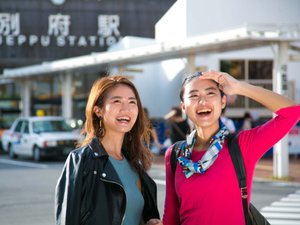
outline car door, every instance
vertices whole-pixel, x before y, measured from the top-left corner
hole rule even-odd
[[[21,142],[22,132],[23,120],[19,120],[16,125],[12,133],[11,138],[11,142],[10,140],[13,150],[13,152],[17,153],[18,155],[21,150]]]
[[[20,142],[21,142],[20,146],[20,150],[22,155],[27,155],[31,156],[32,155],[31,138],[29,126],[29,121],[24,119],[21,132],[21,137]]]

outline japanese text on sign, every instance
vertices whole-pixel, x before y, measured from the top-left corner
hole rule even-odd
[[[97,21],[98,25],[97,30],[97,34],[88,36],[80,35],[81,36],[72,35],[70,31],[72,23],[70,15],[57,14],[48,16],[48,33],[44,35],[28,34],[22,34],[21,22],[19,13],[9,14],[11,13],[0,13],[0,45],[13,46],[20,46],[27,45],[32,46],[39,45],[43,47],[46,47],[50,45],[56,45],[60,47],[93,47],[97,46],[102,47],[109,46],[117,42],[121,36],[119,29],[120,23],[119,15],[98,15]]]

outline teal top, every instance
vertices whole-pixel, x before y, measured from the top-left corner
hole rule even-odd
[[[132,168],[130,164],[126,159],[124,156],[122,160],[117,160],[111,157],[109,157],[109,159],[113,165],[122,183],[126,196],[126,207],[124,221],[123,225],[139,225],[141,221],[141,218],[144,205],[144,199],[142,195],[140,190],[138,188],[137,184],[139,177],[136,171]]]

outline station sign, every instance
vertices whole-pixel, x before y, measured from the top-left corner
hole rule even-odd
[[[22,32],[22,22],[20,13],[0,12],[0,46],[34,46],[47,47],[52,46],[63,47],[67,46],[68,47],[108,47],[118,42],[121,37],[121,33],[119,28],[120,24],[120,17],[116,14],[105,14],[97,15],[97,27],[94,27],[95,33],[90,35],[81,34],[79,35],[72,34],[71,27],[75,23],[72,19],[71,15],[67,14],[52,14],[48,15],[47,22],[43,26],[47,27],[47,33],[41,34]]]

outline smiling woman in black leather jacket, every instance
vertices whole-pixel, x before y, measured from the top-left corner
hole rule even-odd
[[[98,224],[105,225],[139,225],[143,224],[152,225],[162,225],[159,216],[156,199],[156,183],[145,173],[151,166],[152,154],[144,145],[145,141],[149,140],[148,120],[145,116],[137,90],[129,80],[121,76],[110,76],[98,79],[92,87],[86,108],[86,120],[83,132],[85,138],[77,149],[69,154],[60,177],[57,183],[55,197],[55,220],[57,225],[94,225]]]

